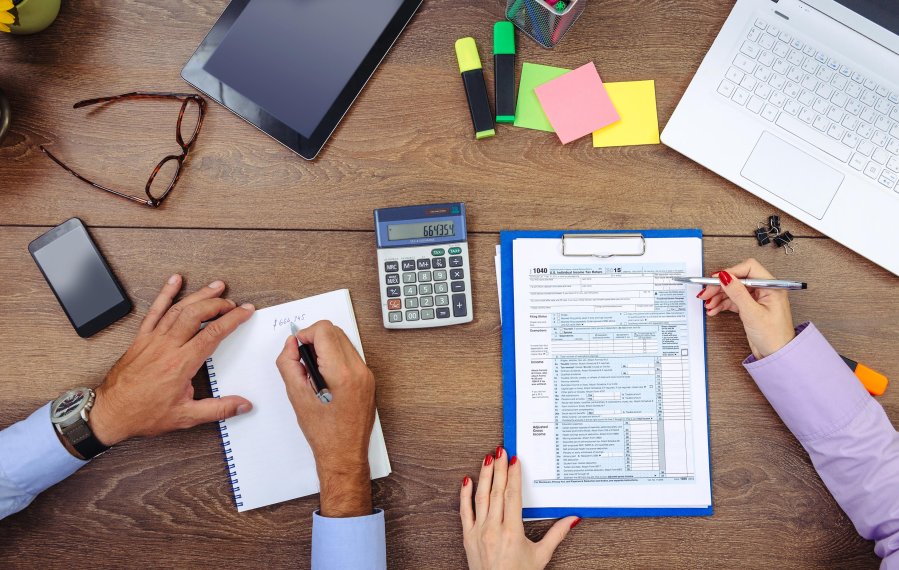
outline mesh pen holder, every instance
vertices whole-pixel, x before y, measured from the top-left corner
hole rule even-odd
[[[557,11],[554,5],[545,0],[507,0],[506,17],[519,29],[545,48],[551,48],[558,44],[586,7],[586,0],[571,0],[561,12]]]

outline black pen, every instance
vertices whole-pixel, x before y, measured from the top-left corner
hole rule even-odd
[[[326,404],[332,402],[332,396],[318,367],[313,345],[305,344],[298,337],[299,330],[295,323],[290,323],[290,329],[297,341],[301,357],[309,376],[312,380],[317,398],[322,402]]]

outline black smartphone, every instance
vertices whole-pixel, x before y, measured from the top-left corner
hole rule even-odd
[[[80,219],[73,218],[47,232],[30,243],[28,249],[79,336],[88,338],[129,313],[133,306]]]

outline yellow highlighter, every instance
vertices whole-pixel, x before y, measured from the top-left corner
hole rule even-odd
[[[885,391],[889,382],[886,376],[864,365],[843,356],[840,356],[862,383],[871,395],[878,396],[882,395]]]
[[[455,49],[467,97],[476,139],[478,140],[495,135],[495,124],[489,103],[486,84],[475,40],[469,36],[456,41]]]

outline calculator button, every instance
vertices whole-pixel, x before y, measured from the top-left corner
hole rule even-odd
[[[448,251],[450,255],[459,255],[462,253],[462,249],[459,247],[450,247]]]
[[[434,298],[429,296],[422,296],[424,297],[420,297],[420,301],[421,307],[433,307],[434,305]]]
[[[463,258],[460,256],[449,257],[449,263],[450,267],[459,267],[463,266]]]
[[[387,287],[386,292],[388,297],[398,297],[402,294],[401,293],[400,287],[397,286],[393,287]]]
[[[435,270],[437,271],[433,271],[433,277],[434,281],[445,281],[447,278],[447,272],[444,270]]]
[[[405,298],[405,308],[408,309],[415,309],[419,307],[419,299],[416,297]]]
[[[442,269],[446,267],[446,258],[442,257],[437,257],[432,260],[432,265],[434,269]]]
[[[418,310],[408,310],[410,311],[406,311],[406,320],[409,321],[418,321],[420,316]]]
[[[391,323],[402,322],[403,319],[402,312],[398,311],[394,312],[392,312],[388,313],[388,321]]]
[[[426,258],[425,259],[421,259],[417,260],[417,269],[422,270],[426,270],[431,269],[431,260]]]
[[[441,283],[439,282],[434,284],[434,292],[438,294],[444,293],[448,293],[449,288],[447,283]]]
[[[405,271],[413,271],[416,269],[416,265],[414,260],[403,260],[402,263],[402,270]]]
[[[432,285],[428,283],[424,283],[424,284],[419,285],[419,294],[422,295],[431,295],[433,291],[433,287]]]
[[[403,283],[407,284],[410,283],[415,283],[416,281],[416,273],[413,272],[403,273]]]
[[[435,316],[434,309],[423,309],[421,312],[421,319],[424,320],[430,320],[434,319]]]
[[[460,280],[464,278],[464,270],[462,269],[454,269],[450,270],[450,278],[453,280]]]
[[[403,294],[406,296],[416,296],[418,293],[417,286],[415,285],[406,285],[403,289]]]
[[[452,299],[453,317],[463,317],[467,315],[467,300],[465,294],[452,294]]]
[[[444,249],[440,248],[436,248],[431,250],[431,255],[436,257],[439,256],[443,256],[445,253]]]
[[[395,272],[399,271],[399,265],[397,261],[388,261],[384,263],[385,271],[386,272]]]
[[[399,299],[389,299],[388,302],[388,310],[393,311],[400,310],[402,307],[401,300]]]
[[[464,281],[455,281],[457,282],[452,282],[451,287],[453,292],[460,292],[465,291],[465,285]]]
[[[448,306],[449,304],[449,299],[447,295],[437,295],[435,298],[435,304],[438,306]]]
[[[450,312],[449,308],[437,308],[436,311],[436,315],[438,319],[442,319],[451,317],[450,316]]]
[[[389,285],[395,285],[399,284],[400,280],[399,274],[393,273],[395,274],[387,274],[386,277],[386,284]]]
[[[432,277],[432,275],[431,271],[422,271],[418,272],[418,280],[421,282],[430,282]]]

